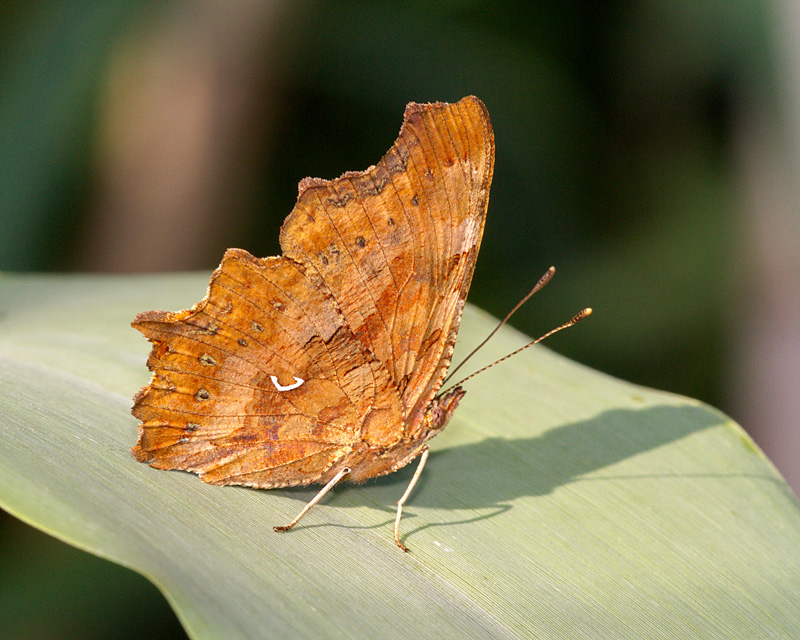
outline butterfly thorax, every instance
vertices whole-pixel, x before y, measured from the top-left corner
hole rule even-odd
[[[319,482],[324,482],[334,476],[337,471],[345,466],[353,469],[346,480],[353,482],[358,482],[390,473],[407,465],[420,454],[428,440],[443,430],[465,393],[462,388],[456,387],[444,394],[436,397],[425,408],[420,419],[415,421],[399,441],[387,447],[371,445],[363,441],[352,449],[351,453],[343,458],[339,463],[327,471]]]

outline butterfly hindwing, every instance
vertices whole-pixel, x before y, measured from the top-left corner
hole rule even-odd
[[[191,310],[177,313],[151,312],[139,315],[133,325],[155,343],[147,365],[155,372],[152,382],[137,398],[133,413],[142,420],[140,439],[134,451],[137,458],[159,467],[196,471],[207,481],[268,487],[317,481],[359,439],[362,420],[376,405],[392,409],[389,380],[382,366],[353,337],[333,303],[305,277],[299,265],[283,258],[258,259],[241,250],[229,250],[212,278],[207,297]]]

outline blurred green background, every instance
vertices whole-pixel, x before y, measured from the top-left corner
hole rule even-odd
[[[278,253],[278,228],[294,204],[297,182],[307,176],[330,178],[375,164],[396,138],[406,102],[453,101],[473,93],[489,108],[496,135],[496,164],[487,227],[469,301],[501,317],[552,263],[558,267],[557,279],[518,313],[512,325],[537,336],[585,306],[595,307],[593,319],[551,341],[550,348],[621,378],[702,399],[728,412],[753,434],[797,491],[800,487],[800,194],[800,2],[694,0],[619,2],[420,1],[340,2],[234,0],[7,2],[0,5],[0,270],[128,272],[213,269],[228,246],[242,247],[260,256]],[[5,515],[0,522],[0,637],[9,638],[181,637],[183,632],[158,591],[140,576],[65,546]]]

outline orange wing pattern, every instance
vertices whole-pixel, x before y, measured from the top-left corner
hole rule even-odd
[[[448,367],[483,228],[493,163],[493,136],[484,105],[474,97],[455,104],[408,105],[400,136],[378,165],[364,172],[346,174],[335,180],[307,179],[301,182],[298,202],[280,232],[284,256],[258,259],[243,250],[229,249],[211,279],[207,296],[191,309],[175,313],[159,311],[141,313],[132,324],[154,344],[147,364],[154,378],[136,397],[132,413],[141,420],[139,440],[133,451],[137,459],[158,468],[194,471],[206,482],[270,488],[328,480],[347,456],[370,447],[384,452],[399,446],[435,395]],[[388,471],[377,465],[360,478]]]

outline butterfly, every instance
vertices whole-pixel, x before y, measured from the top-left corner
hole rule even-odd
[[[308,177],[300,182],[298,201],[280,229],[281,256],[257,258],[242,249],[229,249],[212,275],[205,299],[180,312],[150,311],[139,314],[132,323],[153,345],[147,363],[153,378],[134,398],[133,415],[141,421],[133,456],[155,468],[191,471],[211,484],[233,484],[265,489],[318,483],[326,485],[290,524],[276,530],[289,530],[325,493],[342,480],[358,482],[393,472],[420,457],[416,474],[398,504],[394,533],[396,545],[407,551],[398,534],[402,508],[428,457],[428,441],[445,427],[465,393],[461,386],[439,393],[449,367],[484,228],[494,161],[494,137],[487,110],[479,99],[469,96],[456,103],[408,104],[399,137],[378,164],[362,172],[349,172],[332,181]]]

